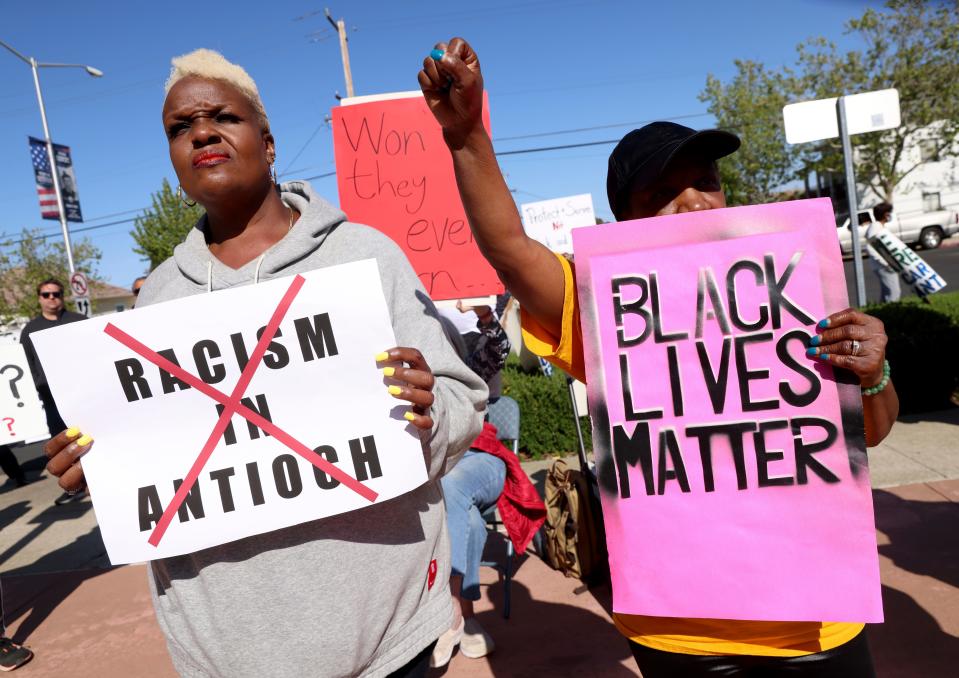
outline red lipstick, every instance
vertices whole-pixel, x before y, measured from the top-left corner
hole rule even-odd
[[[227,153],[220,151],[204,151],[194,156],[192,163],[194,168],[207,167],[211,167],[227,161],[231,158]]]

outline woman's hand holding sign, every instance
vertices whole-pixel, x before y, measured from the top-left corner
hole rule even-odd
[[[71,427],[49,440],[44,447],[44,451],[49,460],[45,470],[59,478],[59,486],[70,495],[82,491],[86,486],[83,470],[79,460],[82,455],[89,451],[93,443],[92,437],[81,433],[78,429]]]
[[[882,322],[878,319],[854,309],[849,308],[828,316],[818,324],[819,333],[811,339],[808,354],[841,368],[850,370],[858,376],[863,387],[867,388],[878,384],[882,378],[887,339]]]
[[[898,413],[898,397],[888,375],[886,367],[885,351],[888,340],[883,324],[879,319],[851,308],[847,308],[820,321],[817,327],[820,332],[811,339],[807,355],[829,363],[835,367],[850,370],[858,377],[863,391],[863,407],[865,423],[865,434],[867,446],[877,445],[887,435]]]
[[[376,355],[376,363],[407,363],[409,367],[396,366],[392,365],[383,367],[383,374],[395,382],[388,386],[389,393],[395,398],[408,401],[414,406],[407,412],[403,416],[420,430],[431,430],[434,423],[429,413],[434,401],[433,389],[435,384],[435,378],[425,359],[417,349],[405,347],[395,347]]]

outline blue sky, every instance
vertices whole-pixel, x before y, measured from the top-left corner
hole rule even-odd
[[[844,21],[879,3],[850,0],[659,2],[616,0],[494,0],[469,4],[327,0],[334,15],[348,21],[354,82],[357,95],[415,89],[419,65],[434,43],[459,34],[471,41],[480,57],[490,98],[493,136],[500,151],[615,139],[644,121],[670,118],[699,129],[712,123],[698,97],[709,73],[728,80],[735,59],[753,59],[773,66],[792,62],[796,43],[820,34],[847,48],[859,45],[843,32]],[[78,69],[42,69],[41,80],[54,142],[71,146],[85,222],[72,228],[95,226],[135,216],[166,176],[176,186],[159,117],[170,58],[198,47],[214,48],[245,67],[257,81],[277,140],[279,170],[299,179],[334,170],[331,130],[322,122],[344,89],[338,43],[322,14],[323,4],[303,0],[215,3],[130,3],[47,0],[39,12],[35,3],[5,3],[0,12],[0,38],[41,61],[86,63],[103,70],[106,76],[95,80]],[[30,227],[59,234],[59,223],[40,219],[26,137],[43,135],[29,67],[2,50],[0,60],[0,233],[8,237]],[[611,145],[503,157],[500,162],[518,202],[591,192],[598,215],[610,219],[605,197],[606,161]],[[131,222],[81,232],[104,252],[99,274],[124,287],[146,267],[132,249]],[[337,204],[335,176],[312,182],[320,194]],[[566,134],[531,135],[598,126],[605,128]]]

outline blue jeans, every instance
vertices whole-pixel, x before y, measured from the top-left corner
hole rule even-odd
[[[470,600],[479,600],[479,568],[487,536],[486,523],[482,516],[483,512],[495,505],[504,487],[506,472],[505,463],[494,456],[483,452],[468,451],[454,468],[441,479],[446,506],[448,531],[450,536],[452,575],[462,577],[461,597]]]

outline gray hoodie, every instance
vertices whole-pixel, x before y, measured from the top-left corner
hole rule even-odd
[[[429,482],[411,493],[368,508],[255,536],[188,555],[152,561],[150,571],[154,606],[175,667],[185,677],[385,676],[406,664],[451,625],[452,609],[448,583],[450,572],[445,510],[438,480],[450,457],[460,456],[480,430],[487,394],[485,385],[458,358],[443,334],[435,309],[401,250],[387,237],[372,228],[347,222],[344,214],[321,199],[304,181],[282,185],[282,200],[302,214],[292,230],[261,257],[234,271],[212,256],[204,240],[205,216],[146,282],[137,300],[140,306],[368,258],[376,258],[398,345],[420,349],[436,377],[433,430],[423,434],[424,457],[429,468]]]

